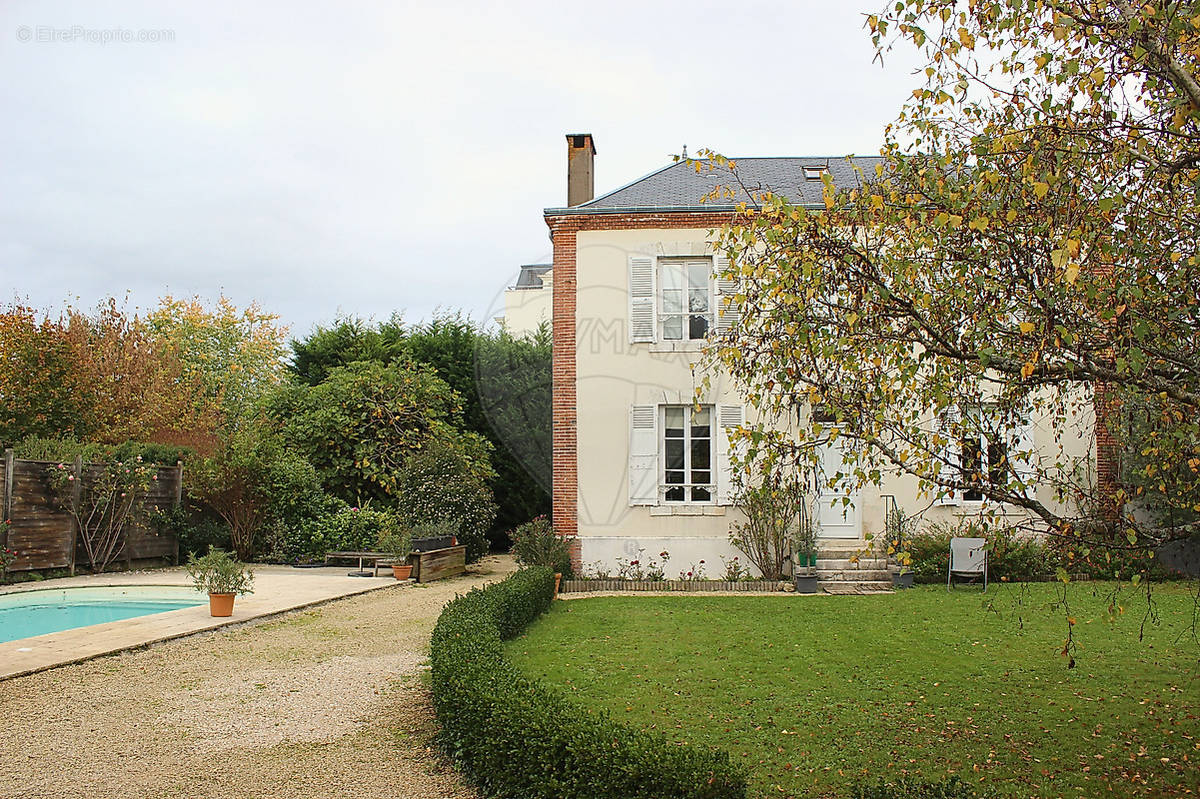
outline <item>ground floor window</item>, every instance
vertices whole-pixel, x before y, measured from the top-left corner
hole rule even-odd
[[[669,405],[662,406],[661,475],[660,492],[665,502],[711,503],[715,495],[712,436],[713,406]]]

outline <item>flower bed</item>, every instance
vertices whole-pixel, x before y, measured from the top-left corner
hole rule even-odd
[[[584,579],[563,579],[559,592],[624,591],[642,592],[651,591],[695,592],[765,592],[777,590],[776,584],[763,580],[745,580],[735,581],[713,580],[637,580],[584,578]]]

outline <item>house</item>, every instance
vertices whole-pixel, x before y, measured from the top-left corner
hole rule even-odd
[[[504,292],[504,314],[497,319],[509,333],[518,336],[536,332],[541,326],[550,324],[552,311],[552,264],[521,264],[516,282]]]
[[[708,577],[722,571],[722,558],[746,557],[728,544],[730,526],[740,515],[733,502],[727,429],[756,419],[732,385],[716,376],[703,387],[702,347],[709,331],[731,324],[733,315],[717,313],[723,293],[732,289],[714,279],[724,264],[712,247],[714,229],[730,221],[744,193],[705,202],[713,187],[730,179],[675,162],[599,197],[593,197],[595,146],[590,134],[568,135],[568,204],[543,211],[553,244],[550,287],[553,340],[553,517],[556,530],[574,541],[574,557],[585,570],[615,571],[618,561],[657,559],[661,552],[670,553],[669,576],[705,561]],[[897,477],[878,488],[835,494],[826,487],[813,514],[822,550],[828,554],[859,551],[870,534],[883,531],[888,506],[926,507],[914,479]],[[848,187],[875,168],[876,158],[737,158],[739,178],[750,191],[767,187],[805,205],[823,209],[822,176],[827,172],[837,187]],[[978,510],[980,497],[949,497],[930,513],[947,517]],[[959,442],[959,458],[985,468],[992,442]],[[1054,433],[1031,423],[1012,435],[1051,446]],[[820,457],[827,471],[836,471],[842,457],[837,443],[826,445]]]

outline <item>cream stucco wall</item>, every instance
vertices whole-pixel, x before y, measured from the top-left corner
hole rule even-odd
[[[652,229],[645,230],[583,231],[578,234],[576,261],[577,293],[576,327],[578,496],[578,529],[584,566],[598,562],[614,572],[616,559],[651,558],[666,550],[670,552],[669,577],[704,559],[708,576],[721,573],[721,558],[746,557],[728,545],[729,524],[739,517],[737,509],[720,507],[631,507],[629,503],[629,412],[632,405],[684,404],[692,402],[705,374],[698,345],[633,343],[629,341],[628,259],[631,255],[676,256],[704,256],[712,254],[704,230]],[[921,496],[916,478],[895,475],[886,477],[881,487],[866,487],[854,501],[861,521],[861,539],[882,531],[884,523],[884,495],[893,495],[904,512],[931,521],[950,521],[981,512],[979,502],[936,507],[929,496]],[[1057,458],[1060,444],[1065,454],[1087,461],[1093,448],[1090,408],[1079,415],[1073,430],[1053,431],[1041,420],[1034,419],[1034,443],[1049,456]],[[702,404],[743,404],[727,378],[711,376],[711,387],[700,394]],[[1050,500],[1051,489],[1040,489],[1040,498]]]
[[[500,321],[508,332],[515,336],[536,332],[541,324],[549,325],[552,319],[552,282],[548,273],[543,279],[543,287],[537,288],[507,289],[504,293],[504,315]]]

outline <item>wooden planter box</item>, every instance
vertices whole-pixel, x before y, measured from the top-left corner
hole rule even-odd
[[[419,552],[413,552],[409,557],[409,561],[413,566],[412,578],[421,583],[429,582],[433,580],[455,576],[465,573],[465,544]]]

